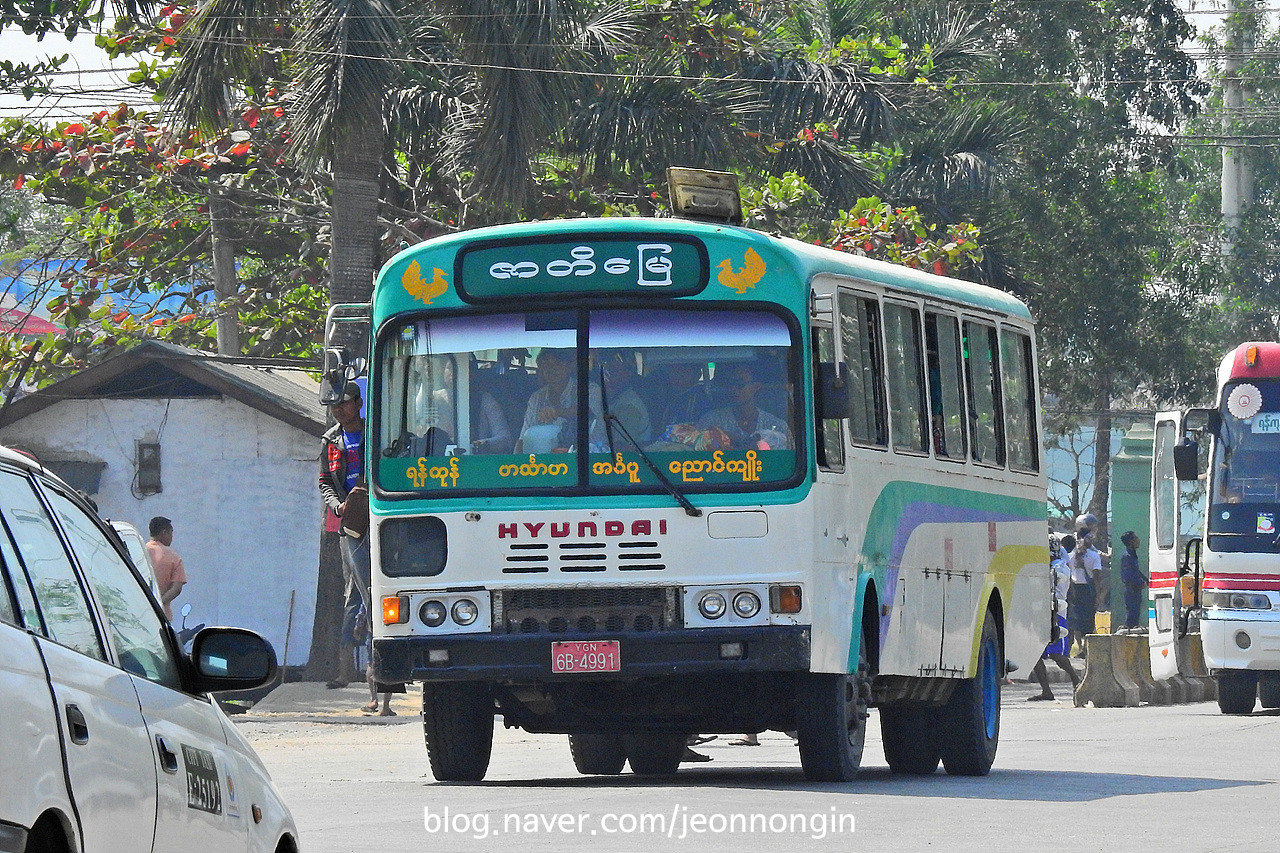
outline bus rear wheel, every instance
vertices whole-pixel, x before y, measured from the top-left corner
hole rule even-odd
[[[580,773],[590,775],[617,775],[622,771],[627,759],[626,747],[622,737],[616,734],[570,734],[569,739],[571,754],[576,768]]]
[[[1263,708],[1270,709],[1280,708],[1280,672],[1259,676],[1258,692],[1260,702]]]
[[[472,682],[424,683],[423,688],[423,716],[425,741],[432,773],[437,781],[482,781],[491,758],[494,720],[494,703],[487,684]]]
[[[665,776],[674,775],[679,768],[688,740],[688,734],[664,732],[647,732],[626,737],[626,754],[633,774],[649,776]]]
[[[994,616],[989,610],[985,616],[979,647],[977,672],[974,678],[961,680],[955,687],[949,700],[941,709],[939,733],[940,756],[947,773],[953,775],[982,776],[987,774],[993,764],[998,744],[1000,719],[1000,698],[1003,660]]]
[[[860,645],[858,669],[854,674],[836,674],[814,673],[801,676],[797,683],[796,728],[802,767],[807,780],[826,782],[846,782],[854,779],[860,767],[865,740],[871,693],[870,669],[865,639]]]
[[[884,754],[891,771],[896,774],[915,775],[931,775],[936,771],[940,758],[940,752],[937,734],[937,709],[924,705],[904,703],[879,707],[879,712]]]
[[[1217,677],[1218,695],[1217,699],[1221,713],[1233,715],[1250,714],[1254,708],[1258,692],[1258,676],[1253,672],[1238,670],[1226,670],[1218,673]]]

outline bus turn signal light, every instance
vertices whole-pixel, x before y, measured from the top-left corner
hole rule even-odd
[[[799,613],[802,608],[802,588],[798,586],[792,586],[772,585],[770,589],[770,611],[777,614],[792,614]]]
[[[407,595],[396,597],[383,597],[382,602],[382,612],[384,625],[403,623],[408,621],[409,603]]]
[[[1258,366],[1259,352],[1259,348],[1255,345],[1251,345],[1246,348],[1245,359],[1246,366],[1252,368]]]

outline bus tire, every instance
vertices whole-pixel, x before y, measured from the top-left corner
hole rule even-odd
[[[688,734],[664,732],[647,732],[629,736],[626,740],[626,755],[633,773],[645,776],[672,776],[678,771],[688,740]]]
[[[885,759],[893,773],[908,775],[931,775],[935,773],[941,758],[937,734],[937,709],[925,705],[902,703],[879,707],[879,714]]]
[[[1264,709],[1273,709],[1280,708],[1280,674],[1270,673],[1259,677],[1258,691],[1260,703]]]
[[[1256,673],[1242,670],[1224,670],[1217,674],[1218,695],[1217,700],[1221,713],[1233,715],[1251,714],[1254,708],[1258,692],[1258,678]]]
[[[807,780],[825,782],[848,782],[854,779],[860,767],[865,741],[871,691],[870,667],[865,639],[860,645],[858,668],[854,674],[809,673],[800,677],[797,684],[796,729],[802,767]]]
[[[961,680],[955,687],[949,700],[941,709],[939,732],[940,756],[947,773],[953,775],[982,776],[987,774],[993,764],[998,744],[1000,720],[1000,698],[1003,660],[995,618],[989,610],[985,615],[979,648],[976,677]]]
[[[424,683],[423,688],[423,715],[425,742],[433,775],[437,781],[482,781],[486,773],[492,750],[494,706],[488,685],[477,682],[454,682],[450,683]]]
[[[622,737],[616,734],[570,734],[569,741],[572,758],[578,772],[588,775],[616,775],[622,772],[627,759],[626,747]]]

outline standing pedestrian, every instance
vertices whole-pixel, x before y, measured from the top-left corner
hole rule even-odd
[[[1045,701],[1055,699],[1049,680],[1045,660],[1052,660],[1069,676],[1074,690],[1080,680],[1067,656],[1069,649],[1068,641],[1069,635],[1066,613],[1066,601],[1070,586],[1068,562],[1064,554],[1068,555],[1075,549],[1075,538],[1069,535],[1062,538],[1060,546],[1055,543],[1051,545],[1051,566],[1054,576],[1054,593],[1053,597],[1056,625],[1055,633],[1057,637],[1048,645],[1032,671],[1032,676],[1041,686],[1041,694],[1028,697],[1028,701]]]
[[[1098,551],[1092,547],[1092,536],[1086,527],[1077,531],[1076,544],[1069,557],[1070,585],[1068,595],[1068,612],[1067,616],[1072,656],[1084,657],[1084,636],[1095,631],[1095,618],[1098,607],[1102,576],[1101,558]]]
[[[368,531],[369,527],[368,500],[364,468],[364,421],[361,416],[362,396],[359,384],[347,381],[339,400],[329,407],[336,424],[324,435],[319,480],[319,487],[325,506],[339,518],[340,546],[344,573],[349,587],[354,586],[358,599],[355,612],[348,611],[344,616],[344,635],[347,626],[355,624],[360,606],[367,615],[373,612],[371,605],[371,558]],[[369,665],[366,678],[373,690],[374,674]],[[370,704],[377,711],[376,697]]]
[[[1140,615],[1144,601],[1148,578],[1140,569],[1137,551],[1141,544],[1140,537],[1131,529],[1122,535],[1121,540],[1127,550],[1121,559],[1121,580],[1124,586],[1124,598],[1126,613],[1123,627],[1131,629],[1141,627]]]
[[[167,620],[172,621],[173,615],[171,603],[180,593],[187,581],[183,559],[171,547],[174,536],[172,521],[168,518],[161,516],[156,516],[149,521],[149,531],[150,539],[146,545],[155,573],[161,600]]]

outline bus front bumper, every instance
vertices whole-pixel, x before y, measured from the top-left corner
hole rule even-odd
[[[1223,617],[1202,615],[1200,626],[1206,664],[1211,671],[1224,669],[1239,670],[1265,670],[1280,671],[1280,615],[1272,611],[1246,617],[1237,611]]]
[[[386,684],[414,681],[505,681],[522,682],[594,679],[614,680],[699,673],[726,673],[807,671],[810,665],[811,639],[809,626],[763,626],[707,629],[685,629],[657,632],[622,632],[610,634],[474,634],[375,638],[373,645],[374,672],[379,682]],[[564,642],[618,640],[621,669],[615,672],[558,674],[552,672],[552,643]]]

